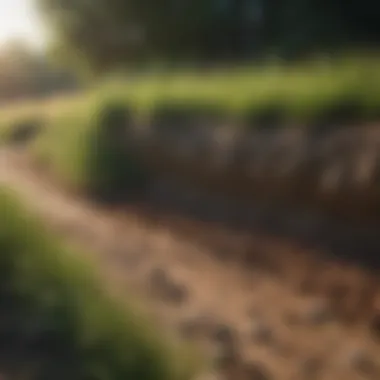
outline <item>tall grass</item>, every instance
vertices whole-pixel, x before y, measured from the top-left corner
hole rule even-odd
[[[151,380],[182,380],[190,378],[190,373],[184,364],[184,358],[174,353],[173,347],[163,341],[163,336],[155,332],[150,324],[134,308],[122,306],[109,297],[98,280],[94,268],[82,261],[79,254],[63,246],[43,228],[39,221],[5,190],[0,189],[0,210],[2,221],[0,225],[0,372],[13,378],[24,378],[30,380],[91,380],[123,380],[128,379]]]

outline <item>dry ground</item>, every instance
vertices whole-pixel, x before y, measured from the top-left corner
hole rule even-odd
[[[308,252],[293,241],[275,239],[252,232],[248,234],[233,233],[208,223],[194,222],[167,215],[144,212],[138,207],[115,210],[104,209],[69,195],[43,180],[32,170],[19,154],[3,150],[0,154],[0,183],[7,183],[64,238],[93,252],[100,263],[106,282],[123,297],[132,292],[156,317],[158,325],[183,338],[196,341],[215,362],[215,373],[204,378],[274,380],[329,380],[380,379],[380,343],[376,341],[375,305],[378,294],[378,280],[363,270],[348,265],[316,260],[314,252]]]

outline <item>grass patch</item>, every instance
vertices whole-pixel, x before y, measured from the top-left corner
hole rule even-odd
[[[105,380],[128,379],[151,380],[184,380],[190,378],[190,371],[184,364],[184,358],[174,353],[172,345],[164,343],[163,339],[139,313],[130,307],[121,306],[108,296],[98,280],[94,268],[80,259],[79,254],[63,246],[45,230],[38,220],[26,210],[6,190],[0,189],[0,208],[3,221],[0,226],[0,371],[11,378],[26,378],[36,380],[62,379],[83,380]]]

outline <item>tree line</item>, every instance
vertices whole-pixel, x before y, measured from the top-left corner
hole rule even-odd
[[[232,62],[249,60],[271,54],[289,58],[298,57],[315,52],[330,52],[359,46],[374,47],[380,42],[380,3],[374,0],[112,0],[39,0],[40,8],[47,21],[55,31],[61,46],[68,47],[70,51],[79,53],[88,59],[95,68],[102,70],[120,65],[145,62],[154,60],[204,62]]]

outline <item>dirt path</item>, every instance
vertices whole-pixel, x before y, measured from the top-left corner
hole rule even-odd
[[[324,298],[302,292],[292,285],[292,281],[279,275],[262,265],[253,266],[248,269],[242,267],[237,260],[217,259],[219,253],[209,246],[177,233],[169,225],[157,219],[155,223],[149,224],[135,212],[127,214],[103,209],[68,195],[43,181],[25,165],[18,154],[2,151],[0,155],[0,182],[8,185],[21,195],[33,209],[42,215],[43,219],[63,237],[95,254],[101,262],[102,272],[112,288],[122,293],[133,292],[157,318],[158,324],[185,339],[191,339],[202,344],[210,355],[215,358],[219,379],[294,380],[380,379],[380,347],[364,324],[344,325]],[[248,238],[251,249],[263,250],[267,245],[259,244],[252,246],[252,236],[243,236],[227,241],[238,254],[246,249]],[[297,277],[297,267],[291,276]],[[219,235],[222,243],[225,236]]]

